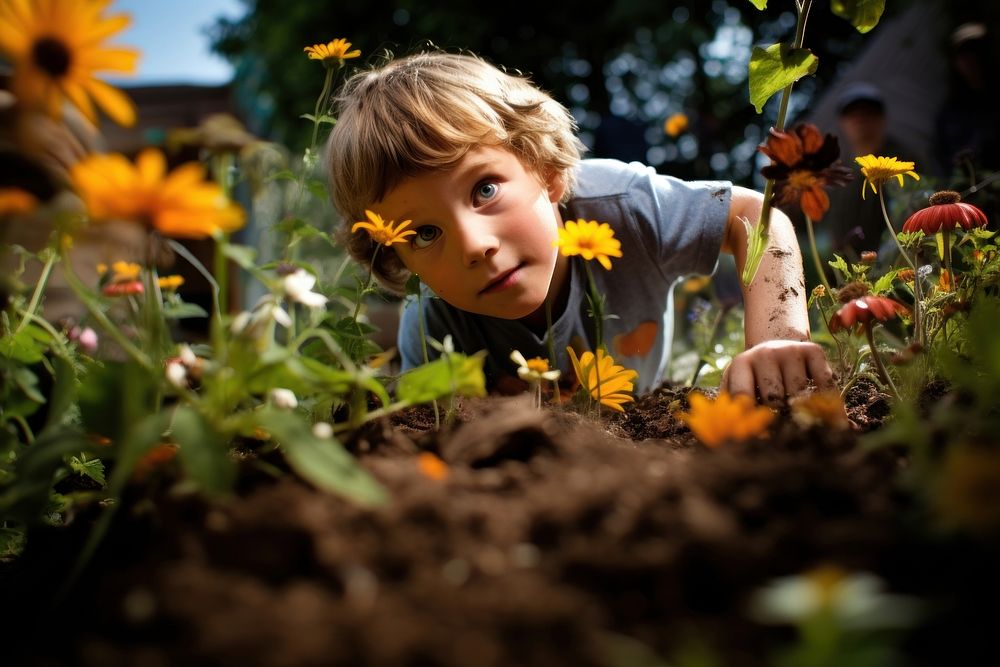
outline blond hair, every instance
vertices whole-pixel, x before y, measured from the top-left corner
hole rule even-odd
[[[475,55],[425,52],[397,59],[349,77],[337,99],[337,121],[325,147],[334,203],[347,224],[345,243],[352,257],[369,266],[377,246],[366,233],[349,234],[350,223],[365,219],[365,209],[372,208],[405,178],[454,167],[471,148],[484,145],[501,147],[514,153],[525,167],[543,178],[562,178],[568,198],[583,147],[576,135],[576,125],[569,111],[526,78],[508,74]],[[382,248],[372,269],[382,286],[400,293],[409,274],[391,247]]]

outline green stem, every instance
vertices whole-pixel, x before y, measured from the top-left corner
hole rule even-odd
[[[769,237],[770,212],[774,193],[774,179],[767,179],[764,189],[762,206],[758,222],[749,235],[747,255],[744,264],[742,279],[744,285],[749,285],[753,282],[767,246]],[[802,47],[808,15],[812,4],[812,0],[802,0],[801,5],[797,3],[798,11],[795,37],[791,47],[795,49]],[[779,131],[783,130],[789,104],[793,83],[783,88],[778,111],[774,126],[775,130]]]
[[[418,316],[418,326],[423,358],[423,362],[425,365],[429,363],[429,355],[426,336],[426,331],[425,314],[423,308],[422,291],[418,283],[417,290]],[[437,399],[434,399],[432,403],[435,417],[435,428],[440,430],[440,413]]]
[[[212,297],[213,305],[211,317],[210,335],[216,358],[223,358],[223,354],[225,339],[222,320],[222,311],[220,303],[221,286],[214,275],[182,244],[169,238],[168,244],[175,252],[189,262],[206,280],[212,289]],[[216,259],[221,254],[220,245],[224,240],[224,236],[220,235],[215,238],[216,252]]]
[[[923,346],[925,345],[925,336],[922,313],[922,291],[919,274],[916,263],[912,260],[901,244],[890,220],[887,210],[884,197],[884,189],[879,189],[879,195],[881,210],[888,229],[901,255],[914,273],[914,333],[917,342]]]
[[[825,273],[818,250],[814,230],[814,225],[810,216],[806,215],[807,230],[812,258],[816,269],[818,273],[818,277],[826,289],[828,294],[834,294],[826,278]]]
[[[584,261],[584,264],[588,281],[588,293],[595,322],[595,341],[594,364],[597,394],[597,414],[599,419],[601,415],[601,388],[600,367],[598,353],[604,348],[603,337],[603,324],[604,320],[603,309],[603,298],[597,293],[596,283],[589,262]]]
[[[947,271],[948,279],[949,291],[953,292],[957,291],[956,279],[952,271],[951,254],[951,246],[950,231],[945,229],[942,233],[943,249],[943,259],[945,270]]]
[[[550,368],[554,369],[558,368],[557,364],[552,326],[552,306],[551,299],[551,295],[545,299],[546,334],[547,350],[548,352]]]
[[[316,102],[313,117],[313,131],[310,146],[310,151],[314,153],[317,142],[320,123],[319,119],[322,111],[325,111],[325,105],[327,105],[333,79],[334,71],[333,67],[327,67],[322,91]]]
[[[58,255],[56,252],[50,250],[48,258],[45,263],[24,315],[14,332],[15,335],[21,331],[36,312],[50,276],[53,267]]]
[[[883,382],[890,390],[894,397],[898,398],[899,394],[896,388],[884,366],[880,356],[877,351],[871,324],[870,322],[864,326],[874,365],[880,378]]]

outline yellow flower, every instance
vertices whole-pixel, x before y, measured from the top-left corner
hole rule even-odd
[[[184,284],[185,280],[183,276],[179,275],[171,275],[158,278],[158,283],[161,290],[168,291],[174,291]]]
[[[113,273],[112,282],[124,282],[137,280],[141,272],[141,268],[140,264],[123,261],[117,261],[112,263],[111,268]],[[102,275],[107,272],[107,266],[102,263],[98,263],[98,272]]]
[[[37,198],[31,193],[19,188],[13,187],[0,187],[0,216],[28,213],[35,209],[38,204]]]
[[[360,229],[366,230],[375,242],[389,246],[395,243],[403,243],[408,236],[416,234],[414,230],[402,231],[413,222],[408,220],[401,222],[397,227],[393,221],[386,223],[381,216],[371,210],[365,210],[369,221],[355,222],[351,229],[352,233],[356,232]]]
[[[611,269],[610,257],[622,258],[621,246],[620,242],[614,238],[614,232],[607,223],[601,223],[581,219],[577,221],[567,221],[562,229],[558,230],[558,239],[552,244],[560,248],[561,255],[568,256],[579,255],[588,261],[596,258],[607,271]]]
[[[93,77],[99,71],[134,73],[139,53],[133,49],[104,46],[104,40],[128,26],[131,18],[123,14],[103,16],[109,0],[6,0],[0,3],[0,51],[8,55],[14,67],[11,89],[22,104],[43,108],[49,116],[60,119],[63,100],[68,98],[95,126],[98,120],[93,101],[120,125],[132,126],[136,118],[135,106],[121,91]]]
[[[699,392],[691,392],[689,396],[690,412],[678,414],[678,418],[687,425],[697,438],[704,444],[710,447],[716,447],[728,441],[741,441],[762,435],[774,418],[774,413],[766,406],[758,406],[752,397],[744,394],[733,395],[722,391],[714,401]]]
[[[620,412],[624,412],[622,404],[635,401],[634,397],[626,393],[634,390],[632,381],[638,376],[637,372],[615,364],[613,358],[605,353],[603,349],[598,348],[596,362],[594,353],[586,351],[578,358],[572,347],[566,347],[579,382],[593,399],[608,407]]]
[[[683,113],[676,113],[668,117],[664,123],[664,131],[668,136],[676,138],[687,130],[689,126],[689,118]]]
[[[914,162],[899,161],[896,157],[877,157],[870,154],[865,156],[854,158],[859,165],[866,182],[862,186],[862,193],[863,199],[865,194],[865,185],[869,185],[874,193],[878,193],[878,187],[891,178],[897,178],[900,186],[904,185],[903,175],[908,175],[917,180],[921,179],[914,170]]]
[[[834,430],[845,430],[850,428],[850,421],[838,390],[831,391],[818,391],[795,397],[789,401],[792,417],[798,424],[804,428],[815,426],[821,426]]]
[[[71,167],[71,177],[93,220],[123,219],[147,225],[169,237],[204,238],[219,232],[230,232],[244,226],[243,210],[227,200],[219,186],[206,180],[203,166],[196,163],[185,163],[167,174],[165,156],[157,149],[148,148],[139,153],[134,165],[121,154],[92,155]]]
[[[304,47],[304,51],[307,55],[309,59],[321,60],[325,66],[329,67],[335,64],[341,64],[344,60],[359,57],[362,51],[358,50],[349,50],[352,44],[344,38],[336,39],[324,44],[318,44]]]

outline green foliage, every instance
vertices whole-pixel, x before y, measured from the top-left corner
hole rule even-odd
[[[804,76],[814,74],[818,66],[818,58],[807,49],[793,48],[787,44],[778,43],[764,49],[754,46],[750,61],[749,73],[750,100],[758,114],[762,112],[765,104],[774,94],[793,84]]]

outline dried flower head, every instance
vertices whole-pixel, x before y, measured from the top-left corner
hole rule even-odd
[[[806,215],[813,220],[820,220],[829,208],[829,199],[825,187],[845,184],[851,177],[851,171],[838,161],[840,152],[837,138],[831,134],[823,135],[814,124],[799,124],[788,132],[771,129],[768,141],[757,149],[772,159],[772,164],[761,169],[761,175],[775,181],[775,202],[779,204],[797,203]]]
[[[933,194],[929,200],[930,205],[913,213],[906,221],[902,227],[903,232],[911,232],[922,231],[928,235],[955,230],[959,226],[966,230],[970,230],[974,227],[985,227],[988,223],[985,213],[976,206],[961,201],[959,193],[952,191],[941,191]]]
[[[869,293],[869,289],[867,285],[861,282],[852,282],[847,284],[843,287],[836,291],[836,298],[840,303],[845,304],[855,299],[863,297]]]

